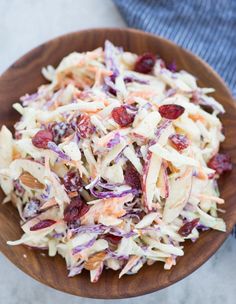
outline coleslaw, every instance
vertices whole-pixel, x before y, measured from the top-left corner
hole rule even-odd
[[[220,144],[224,139],[221,123],[217,115],[224,112],[222,105],[209,95],[214,89],[198,87],[195,77],[186,72],[169,69],[161,58],[149,53],[140,56],[123,50],[106,40],[104,50],[100,48],[86,53],[72,53],[65,57],[55,69],[51,66],[42,69],[42,74],[50,82],[39,87],[36,93],[24,96],[12,106],[21,114],[21,118],[15,125],[15,136],[3,125],[0,134],[0,183],[5,195],[4,203],[11,201],[19,211],[23,233],[21,240],[9,241],[9,245],[26,245],[34,248],[47,249],[49,256],[61,255],[65,260],[70,277],[80,274],[85,268],[90,272],[91,282],[97,282],[104,268],[120,271],[119,278],[126,274],[135,274],[146,264],[151,265],[157,261],[163,262],[166,270],[176,264],[177,257],[184,255],[184,241],[197,239],[201,231],[211,228],[224,232],[226,228],[224,220],[216,215],[223,210],[217,207],[225,202],[219,195],[217,179],[222,172],[231,170],[229,157],[218,153]]]

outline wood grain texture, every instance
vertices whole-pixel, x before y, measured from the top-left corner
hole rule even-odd
[[[6,257],[27,274],[41,282],[47,285],[68,293],[85,297],[98,298],[122,298],[136,296],[152,292],[168,286],[190,274],[206,261],[220,246],[227,237],[236,222],[236,166],[236,107],[229,91],[222,80],[208,65],[192,54],[182,49],[171,42],[158,37],[135,30],[121,29],[91,29],[63,36],[50,41],[32,50],[13,64],[0,78],[0,123],[12,127],[17,118],[16,114],[11,108],[12,103],[18,100],[21,95],[34,92],[41,83],[45,82],[41,75],[41,68],[49,64],[56,66],[64,56],[73,51],[83,51],[92,50],[97,47],[103,46],[105,40],[109,39],[115,44],[123,47],[127,50],[141,54],[147,51],[157,53],[168,62],[176,61],[178,69],[184,69],[198,77],[200,86],[212,87],[216,89],[214,97],[224,105],[226,113],[222,118],[225,130],[226,140],[223,145],[223,149],[231,155],[234,165],[233,171],[220,180],[220,188],[222,197],[226,200],[225,208],[226,212],[223,216],[227,225],[227,233],[222,233],[215,231],[208,231],[202,234],[199,240],[194,243],[186,243],[185,248],[185,255],[179,259],[176,266],[169,271],[164,271],[162,263],[157,263],[152,266],[146,266],[136,275],[123,277],[118,280],[118,273],[113,271],[104,271],[98,283],[94,284],[89,282],[89,275],[87,271],[83,271],[82,275],[69,279],[64,261],[59,255],[54,258],[42,255],[40,251],[30,250],[23,246],[10,247],[6,245],[6,241],[18,239],[22,233],[19,224],[19,217],[17,212],[11,204],[1,205],[0,210],[0,249]],[[27,258],[22,257],[27,254]]]

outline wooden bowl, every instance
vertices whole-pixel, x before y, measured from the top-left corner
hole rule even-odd
[[[10,203],[0,206],[0,249],[6,257],[27,274],[39,281],[47,285],[68,293],[84,297],[99,298],[123,298],[141,295],[156,291],[170,285],[187,276],[199,267],[213,255],[227,237],[236,222],[236,166],[233,171],[220,179],[220,188],[222,197],[226,200],[225,208],[226,212],[223,217],[227,225],[227,234],[211,230],[203,233],[195,243],[185,243],[185,255],[178,259],[177,265],[169,271],[163,270],[163,263],[157,263],[152,266],[144,266],[138,274],[130,276],[127,275],[118,280],[118,272],[105,270],[97,284],[90,283],[88,271],[84,271],[81,275],[68,279],[65,261],[59,256],[51,258],[39,251],[30,250],[23,246],[10,247],[5,243],[9,240],[19,239],[22,233],[19,223],[19,217],[15,208]],[[56,38],[34,49],[15,62],[0,78],[0,103],[1,107],[0,118],[0,123],[12,127],[17,118],[15,111],[11,107],[12,103],[18,100],[21,95],[34,92],[40,84],[46,82],[41,75],[41,68],[49,64],[56,66],[64,56],[73,51],[85,51],[92,50],[103,45],[106,39],[111,40],[115,45],[122,46],[127,50],[140,54],[148,52],[158,53],[166,62],[176,61],[178,69],[183,69],[198,77],[200,86],[211,87],[216,89],[214,97],[225,106],[226,114],[222,116],[226,138],[222,148],[231,155],[233,163],[236,164],[236,108],[232,96],[221,78],[205,63],[197,57],[167,40],[140,31],[129,29],[90,29]]]

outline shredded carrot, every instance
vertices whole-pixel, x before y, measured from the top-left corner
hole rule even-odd
[[[194,122],[199,121],[203,123],[205,125],[207,124],[205,118],[201,115],[198,113],[194,114],[188,114],[188,117],[194,121]]]
[[[201,167],[199,167],[196,173],[197,177],[198,178],[202,180],[208,180],[208,176],[203,170]]]

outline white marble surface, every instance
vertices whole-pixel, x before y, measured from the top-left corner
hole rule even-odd
[[[84,304],[92,303],[91,304],[114,303],[124,304],[128,303],[132,304],[150,304],[154,303],[163,304],[232,304],[236,303],[236,241],[231,235],[218,252],[204,265],[194,273],[180,282],[164,290],[146,296],[125,300],[115,300],[109,301],[85,299],[67,295],[42,285],[24,274],[13,265],[4,257],[0,253],[0,303],[9,304],[62,304],[66,303],[73,304],[79,303]],[[113,4],[110,0],[0,0],[0,73],[16,59],[30,49],[39,44],[58,35],[68,32],[90,27],[101,27],[106,26],[117,27],[123,27],[125,24]]]

